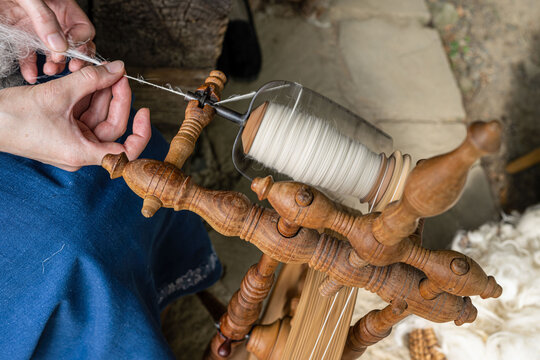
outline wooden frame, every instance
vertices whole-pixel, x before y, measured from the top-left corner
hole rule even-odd
[[[195,142],[203,129],[214,117],[214,109],[207,105],[201,108],[195,99],[188,104],[186,117],[172,143],[165,161],[141,159],[129,162],[125,154],[105,156],[101,165],[115,178],[122,176],[133,191],[144,199],[142,211],[144,216],[150,217],[161,207],[194,211],[202,217],[217,231],[227,236],[237,236],[257,246],[263,253],[259,262],[250,268],[220,321],[220,331],[212,339],[208,359],[227,359],[234,347],[250,336],[247,348],[259,358],[279,358],[279,348],[286,337],[287,317],[270,325],[254,326],[261,313],[262,303],[274,283],[274,273],[279,263],[304,264],[325,274],[327,278],[320,291],[326,295],[333,295],[343,286],[361,287],[376,293],[389,304],[386,308],[368,313],[350,330],[343,359],[356,358],[368,347],[388,335],[393,325],[412,313],[435,322],[453,321],[458,325],[474,321],[477,313],[468,296],[479,295],[484,298],[501,296],[502,289],[491,276],[487,276],[475,261],[460,253],[448,250],[427,250],[420,245],[421,229],[418,225],[419,219],[443,213],[456,202],[463,188],[469,168],[480,156],[497,151],[500,143],[500,126],[496,122],[472,124],[462,145],[452,152],[420,162],[408,177],[402,199],[391,204],[382,212],[363,215],[335,203],[318,190],[298,182],[274,182],[270,177],[254,179],[251,187],[261,200],[267,198],[274,209],[264,208],[249,201],[245,195],[236,192],[208,190],[195,184],[179,170],[193,150]],[[226,79],[222,73],[214,70],[198,90],[208,90],[214,100],[218,100]],[[324,233],[322,229],[330,230],[344,239],[339,239]]]

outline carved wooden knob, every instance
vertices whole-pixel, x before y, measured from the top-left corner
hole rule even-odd
[[[450,266],[451,270],[457,275],[465,275],[470,269],[470,267],[466,259],[460,258],[454,258],[451,263]]]
[[[302,186],[297,192],[295,196],[296,203],[300,206],[303,207],[309,206],[313,201],[313,197],[314,197],[313,193],[308,186]]]
[[[280,234],[283,236],[287,238],[291,238],[295,236],[299,232],[300,228],[300,226],[290,222],[284,218],[280,217],[277,224],[277,228]]]
[[[463,297],[465,304],[463,308],[463,310],[460,315],[454,322],[457,326],[460,326],[466,323],[471,323],[476,319],[478,310],[472,305],[472,302],[469,297]]]
[[[160,199],[155,196],[151,195],[147,195],[144,199],[143,204],[141,211],[142,214],[147,218],[149,218],[153,216],[162,206],[163,205]]]
[[[125,153],[123,152],[120,154],[107,154],[102,160],[102,167],[106,169],[110,174],[111,180],[122,176],[124,170],[129,161]]]
[[[274,184],[274,182],[272,176],[267,176],[264,178],[256,178],[252,181],[251,188],[257,195],[259,200],[263,200],[267,199],[268,196],[271,189]]]
[[[439,293],[445,291],[458,296],[470,296],[479,295],[484,298],[491,297],[499,297],[502,293],[502,288],[495,280],[492,276],[487,276],[479,264],[472,259],[458,252],[450,250],[428,250],[409,242],[409,248],[408,255],[401,260],[423,271],[428,277],[430,281],[424,280],[420,285],[420,290],[423,297],[427,299],[432,299]]]
[[[469,168],[477,159],[486,154],[496,152],[500,145],[501,125],[497,122],[493,121],[488,123],[476,122],[469,126],[467,137],[463,143],[456,149],[449,153],[425,160],[418,164],[408,177],[403,197],[399,203],[392,204],[386,208],[373,225],[373,232],[378,241],[386,245],[394,245],[413,232],[416,227],[418,218],[435,216],[449,209],[457,200],[462,190],[466,180]]]

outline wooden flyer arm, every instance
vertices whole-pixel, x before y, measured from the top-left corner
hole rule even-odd
[[[349,262],[353,249],[349,243],[307,228],[300,228],[295,236],[285,236],[280,233],[277,226],[280,216],[273,210],[267,209],[251,203],[245,195],[237,192],[207,190],[195,184],[177,168],[170,164],[154,160],[140,159],[130,162],[124,154],[108,155],[104,158],[102,165],[110,172],[112,177],[123,177],[129,187],[138,195],[143,198],[150,196],[157,197],[163,206],[177,210],[190,210],[200,215],[217,231],[227,236],[237,236],[255,245],[265,254],[278,261],[288,263],[307,263],[312,268],[324,272],[341,284],[345,285],[365,288],[376,293],[387,302],[399,299],[407,302],[409,311],[432,321],[440,322],[453,321],[459,324],[473,321],[476,316],[476,311],[469,299],[441,292],[435,299],[426,299],[420,294],[419,287],[425,274],[410,266],[400,263],[382,267],[374,266],[357,267]]]
[[[430,280],[422,283],[421,290],[424,297],[434,299],[442,290],[460,296],[480,295],[484,298],[501,296],[502,289],[491,276],[488,277],[476,262],[463,254],[449,250],[432,251],[422,247],[407,236],[417,227],[418,218],[433,216],[444,211],[454,204],[463,188],[469,167],[483,154],[494,151],[499,147],[500,127],[496,122],[489,123],[475,123],[469,127],[467,138],[459,148],[450,153],[423,161],[409,176],[402,201],[392,204],[381,214],[358,215],[336,204],[319,191],[301,183],[289,182],[273,183],[271,177],[254,179],[251,187],[258,195],[259,199],[267,199],[278,213],[289,222],[313,229],[326,228],[334,231],[349,239],[359,256],[370,264],[382,266],[398,262],[403,262],[413,266],[424,272]]]

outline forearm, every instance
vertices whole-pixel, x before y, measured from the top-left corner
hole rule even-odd
[[[33,129],[28,128],[25,116],[20,116],[26,114],[32,117],[31,105],[27,95],[29,90],[25,87],[14,87],[0,90],[0,151],[21,156],[30,157],[25,152],[25,148],[28,149],[28,143],[35,135]]]

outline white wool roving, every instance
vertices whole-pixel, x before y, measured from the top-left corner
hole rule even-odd
[[[443,352],[449,360],[473,359],[478,360],[519,360],[523,359],[532,360],[540,359],[540,204],[530,208],[521,216],[509,216],[499,223],[487,224],[474,231],[460,233],[455,237],[452,248],[474,258],[487,273],[494,276],[503,288],[503,295],[497,299],[482,299],[478,296],[472,297],[472,302],[478,310],[478,316],[475,322],[458,327],[452,323],[436,324],[412,315],[394,328],[392,334],[386,339],[371,347],[362,358],[379,360],[408,359],[407,336],[411,330],[418,328],[434,328]],[[359,293],[355,313],[359,317],[369,310],[362,307],[364,292]]]
[[[4,19],[0,19],[0,77],[4,77],[13,73],[18,67],[18,60],[22,59],[35,52],[46,54],[50,52],[42,41],[34,34],[8,24]],[[75,49],[79,44],[70,43],[70,47],[64,54],[66,57],[80,59],[98,65],[103,61],[98,58],[88,56]]]

